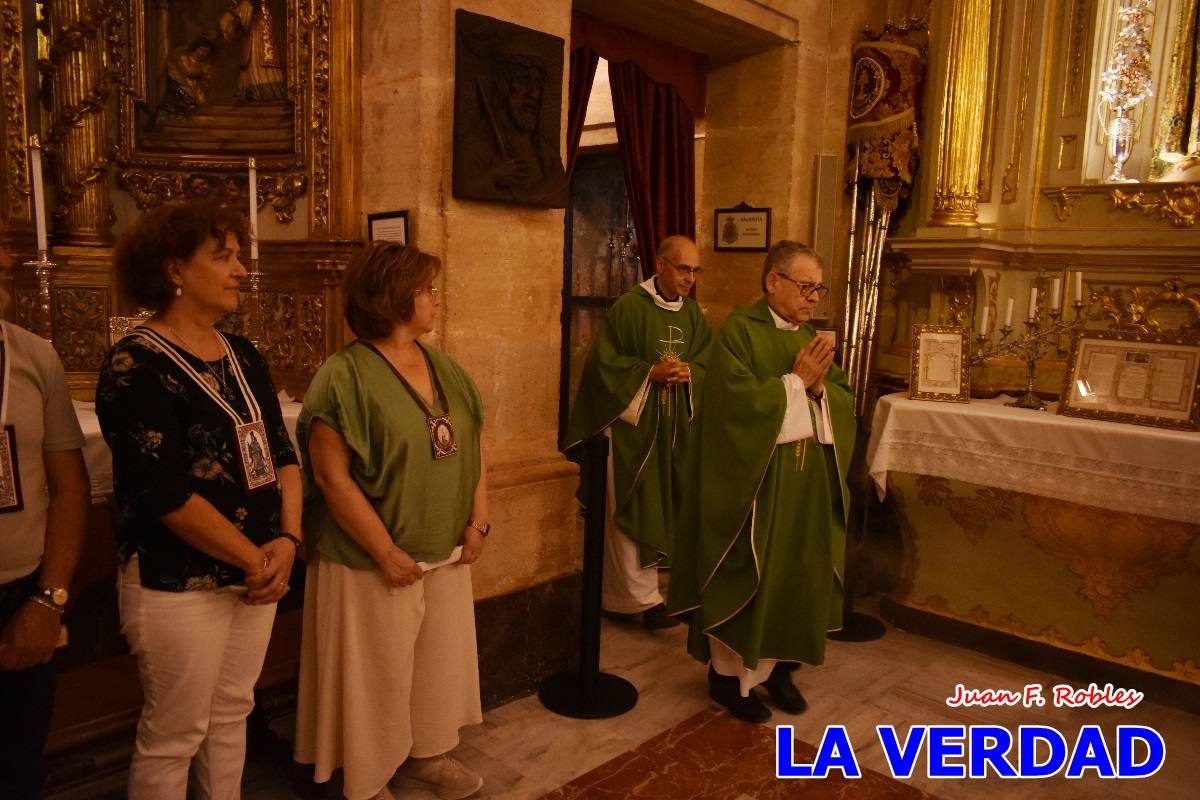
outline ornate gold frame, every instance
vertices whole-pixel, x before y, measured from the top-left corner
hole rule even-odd
[[[1072,387],[1082,372],[1079,362],[1081,343],[1085,338],[1118,342],[1139,343],[1170,344],[1189,349],[1195,349],[1200,359],[1200,336],[1181,331],[1172,333],[1149,333],[1138,331],[1087,330],[1077,330],[1073,339],[1069,358],[1064,373],[1064,380],[1057,411],[1060,415],[1189,431],[1200,430],[1200,382],[1197,375],[1191,376],[1194,387],[1188,418],[1179,420],[1143,414],[1075,407],[1071,405]]]
[[[969,402],[970,390],[970,332],[966,327],[953,325],[914,324],[912,330],[908,397],[911,399],[947,402]],[[959,392],[955,394],[936,392],[924,392],[918,391],[921,359],[921,351],[920,344],[922,335],[927,333],[958,334],[961,338]]]
[[[354,33],[344,23],[355,23],[357,14],[333,7],[332,0],[285,0],[287,41],[287,79],[289,95],[294,103],[295,139],[293,153],[255,155],[260,177],[256,191],[258,206],[270,205],[280,223],[292,221],[298,196],[309,194],[309,234],[320,237],[339,230],[342,213],[334,204],[335,184],[348,184],[331,176],[331,165],[343,139],[331,124],[333,117],[356,111],[356,101],[331,100],[332,91],[347,88],[351,84],[334,73],[356,68]],[[235,202],[245,196],[246,159],[239,156],[218,156],[188,152],[143,151],[138,148],[136,134],[137,104],[146,99],[148,80],[146,73],[146,0],[123,0],[127,24],[109,40],[109,59],[118,66],[125,89],[118,102],[116,148],[119,184],[144,209],[167,201],[221,191]],[[344,65],[333,66],[336,58],[346,58]]]

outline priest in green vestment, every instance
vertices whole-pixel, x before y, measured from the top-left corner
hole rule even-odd
[[[689,617],[689,653],[709,666],[710,695],[737,717],[761,723],[771,714],[752,689],[764,683],[773,706],[797,714],[807,706],[789,675],[798,663],[822,664],[828,631],[840,629],[848,503],[846,473],[854,447],[855,429],[850,387],[843,371],[833,363],[833,344],[807,323],[825,293],[821,258],[804,244],[784,240],[773,245],[766,257],[761,279],[764,296],[758,303],[733,310],[714,342],[703,400],[705,412],[699,424],[695,476],[679,522],[670,588],[670,611]]]
[[[683,459],[697,419],[698,396],[703,380],[712,333],[697,303],[688,296],[700,272],[698,247],[684,236],[666,238],[658,250],[655,275],[622,295],[607,313],[587,361],[564,439],[564,451],[597,433],[609,436],[610,447],[602,605],[607,612],[637,618],[651,630],[679,624],[668,615],[658,586],[657,567],[669,565],[676,517],[682,490]]]

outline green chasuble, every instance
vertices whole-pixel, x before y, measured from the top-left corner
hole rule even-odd
[[[313,477],[308,445],[312,422],[318,418],[339,433],[352,451],[350,473],[392,536],[394,542],[415,560],[432,563],[446,559],[457,544],[470,514],[480,474],[480,435],[482,428],[482,403],[473,381],[453,359],[435,348],[423,346],[445,391],[458,452],[435,460],[425,414],[384,358],[365,345],[356,341],[334,354],[322,365],[305,395],[296,430],[304,468],[304,534],[309,547],[334,561],[360,570],[377,567],[370,555],[337,525]],[[435,393],[433,414],[446,414]]]
[[[822,445],[814,438],[776,445],[788,403],[782,376],[792,370],[795,354],[812,340],[816,332],[807,323],[794,332],[777,328],[765,299],[734,311],[722,327],[714,345],[704,399],[705,415],[700,419],[693,491],[682,509],[668,601],[671,612],[691,611],[688,651],[701,662],[709,660],[710,635],[740,654],[746,667],[753,669],[762,658],[822,664],[827,632],[841,627],[845,539],[849,497],[845,480],[854,447],[855,429],[850,386],[844,373],[835,363],[826,376],[825,387],[835,445]]]
[[[616,503],[613,520],[638,544],[642,567],[668,563],[672,549],[676,513],[681,496],[684,456],[697,409],[697,398],[703,382],[712,333],[696,301],[685,296],[679,312],[660,307],[641,284],[620,297],[606,315],[585,366],[564,440],[564,450],[611,427],[612,457]],[[646,381],[651,368],[666,357],[689,363],[692,383],[668,385]],[[649,389],[637,425],[619,419],[645,384]]]

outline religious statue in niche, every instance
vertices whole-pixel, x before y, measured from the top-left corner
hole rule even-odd
[[[224,37],[228,40],[240,35],[241,40],[239,84],[234,97],[244,102],[280,101],[286,99],[286,86],[284,78],[283,62],[276,44],[270,7],[265,0],[230,0],[230,9],[223,14],[220,21],[220,28]]]
[[[286,40],[287,0],[161,0],[146,7],[144,15],[146,74],[150,79],[146,96],[137,109],[139,149],[160,152],[260,156],[290,153],[294,150],[295,108],[288,95],[286,54],[278,45]]]
[[[563,58],[563,39],[495,19],[460,10],[456,12],[456,54],[453,183],[453,195],[458,198],[564,208],[568,201],[568,184],[559,149]]]

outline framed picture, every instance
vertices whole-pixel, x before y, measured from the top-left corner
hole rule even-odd
[[[816,319],[809,321],[816,333],[817,337],[828,338],[833,346],[835,356],[835,362],[840,365],[841,354],[840,349],[840,330],[825,319]]]
[[[723,251],[766,252],[770,245],[770,228],[771,208],[753,208],[743,202],[734,208],[714,209],[714,250]]]
[[[1058,414],[1184,430],[1200,430],[1200,338],[1194,333],[1148,333],[1136,331],[1081,330],[1076,332],[1067,366]]]
[[[388,241],[408,244],[410,240],[409,233],[409,215],[407,210],[399,211],[371,213],[367,217],[369,241]]]
[[[909,399],[955,402],[968,402],[970,386],[969,358],[970,354],[969,332],[965,327],[924,324],[914,324],[912,328],[912,339],[910,365]]]

